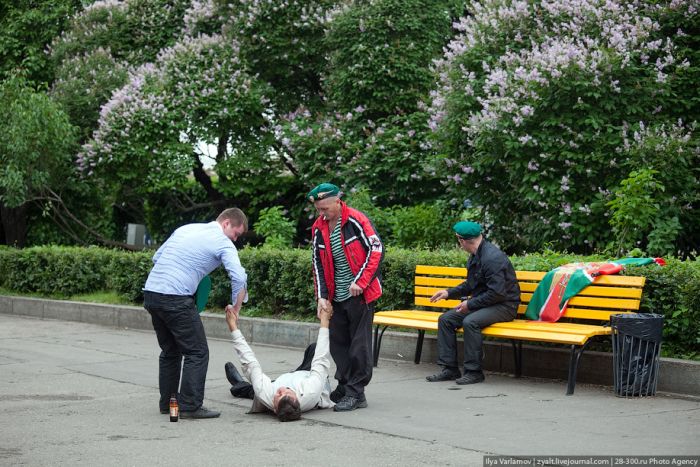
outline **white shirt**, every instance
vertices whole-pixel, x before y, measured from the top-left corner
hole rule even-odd
[[[193,296],[202,278],[223,264],[229,275],[231,281],[232,299],[231,303],[235,303],[239,293],[246,293],[247,275],[240,262],[236,247],[230,239],[224,234],[222,226],[216,220],[208,223],[198,223],[185,225],[177,229],[157,251],[153,257],[154,266],[147,279],[144,290],[169,295]]]
[[[235,350],[241,363],[244,374],[253,387],[255,395],[251,413],[264,411],[266,409],[273,411],[273,400],[275,392],[281,387],[288,387],[295,392],[299,400],[301,412],[305,412],[317,408],[328,408],[334,405],[330,398],[330,384],[328,376],[330,366],[329,355],[329,328],[319,328],[317,343],[310,371],[303,370],[282,374],[273,383],[268,376],[264,374],[259,363],[240,330],[236,330],[231,333]]]

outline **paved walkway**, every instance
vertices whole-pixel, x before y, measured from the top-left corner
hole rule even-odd
[[[574,396],[565,396],[565,383],[525,378],[519,380],[503,375],[488,375],[485,383],[463,388],[450,383],[426,383],[423,378],[435,370],[434,366],[382,360],[367,391],[369,408],[341,414],[324,409],[305,414],[301,422],[279,423],[273,416],[246,414],[250,402],[231,398],[223,370],[224,363],[235,358],[229,341],[210,339],[210,364],[206,388],[206,406],[223,411],[219,420],[169,422],[167,416],[159,414],[157,403],[157,356],[159,352],[154,333],[116,329],[80,323],[0,315],[0,465],[393,465],[482,465],[485,455],[529,456],[538,455],[700,455],[700,401],[659,396],[645,399],[615,398],[610,388],[578,384]],[[266,372],[273,376],[295,367],[302,358],[301,351],[264,346],[253,347]]]

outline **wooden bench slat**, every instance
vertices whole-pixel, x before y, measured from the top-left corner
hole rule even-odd
[[[419,265],[416,268],[416,277],[421,277],[421,275],[444,276],[448,278],[459,279],[463,281],[466,277],[466,268]],[[606,275],[602,275],[596,279],[596,284],[601,285],[612,285],[634,287],[643,287],[647,278],[640,276]],[[516,271],[516,276],[519,281],[524,282],[533,282],[538,283],[546,274],[546,272],[538,271]]]
[[[420,265],[416,265],[416,275],[421,274],[443,275],[450,276],[455,276],[466,278],[466,268],[462,267],[450,267],[440,266]]]
[[[437,308],[454,308],[462,302],[459,300],[442,300],[438,302],[434,303],[430,303],[429,297],[422,297],[416,296],[414,303],[419,306],[425,306]]]
[[[374,325],[382,325],[415,329],[428,330],[437,330],[437,322],[425,321],[421,321],[408,318],[380,317],[379,318],[375,317]]]
[[[598,320],[608,320],[611,314],[616,314],[635,311],[639,310],[639,303],[637,300],[636,303],[625,303],[626,308],[617,308],[610,306],[605,309],[583,308],[580,303],[576,303],[569,306],[563,316],[565,317],[572,318]],[[416,297],[415,302],[416,305],[439,309],[448,309],[456,307],[461,302],[458,300],[443,300],[432,304],[427,297]],[[518,309],[518,314],[525,314],[527,304],[521,304]],[[573,305],[579,305],[578,307]]]
[[[601,330],[601,328],[609,328],[609,326],[601,326],[590,324],[585,324],[566,322],[557,322],[555,323],[518,319],[508,322],[494,323],[493,326],[503,329],[511,329],[532,330],[544,332],[555,332],[573,334],[590,335],[590,333],[595,333]],[[610,330],[607,330],[603,333],[608,334]]]
[[[600,287],[592,285],[582,290],[578,296],[606,297],[641,299],[642,289],[619,287]],[[444,287],[433,287],[418,285],[414,287],[414,294],[429,297],[439,291],[444,289]],[[525,283],[527,284],[520,283],[521,293],[521,300],[529,302],[530,299],[536,287],[536,284]]]
[[[555,329],[529,329],[525,327],[501,327],[492,325],[482,331],[484,335],[494,337],[515,338],[523,340],[548,342],[566,344],[572,344],[581,345],[593,336],[610,334],[610,328],[592,326],[596,329],[566,332],[564,327],[557,332]],[[419,321],[415,319],[385,316],[375,317],[375,324],[414,329],[437,331],[438,326],[437,321]],[[543,324],[554,324],[552,323],[540,323]]]
[[[516,271],[516,278],[520,281],[526,281],[539,282],[545,276],[546,272],[538,271]]]
[[[415,276],[415,284],[425,286],[436,286],[441,288],[454,287],[464,282],[465,278],[449,278],[441,277],[419,276]]]
[[[383,319],[388,317],[393,318],[410,318],[418,320],[433,321],[437,322],[438,319],[442,312],[412,310],[411,310],[394,310],[390,311],[386,311],[376,312],[374,315],[375,322],[378,319]]]
[[[481,333],[486,336],[531,341],[544,342],[573,345],[583,345],[592,335],[565,334],[561,333],[540,332],[536,331],[505,329],[487,327]]]
[[[624,286],[642,288],[645,284],[646,278],[642,276],[631,276],[609,275],[601,275],[595,282],[596,285],[603,285]]]
[[[588,332],[599,329],[601,326],[575,323],[563,322],[554,323],[517,319],[513,321],[497,323],[491,325],[503,328],[510,328],[531,329],[560,332],[565,329],[568,332]],[[384,311],[375,313],[375,323],[386,320],[409,319],[430,323],[430,322],[437,323],[442,313],[438,312],[405,310],[395,310],[391,311]]]
[[[600,308],[620,310],[635,310],[639,308],[640,301],[631,299],[598,298],[596,297],[583,297],[575,296],[568,302],[568,306],[577,307],[585,307]]]
[[[386,317],[408,319],[413,319],[417,321],[428,321],[437,322],[438,318],[442,312],[432,311],[404,310],[394,310],[390,311],[384,311],[375,313],[375,324],[378,324],[378,320]],[[567,310],[567,312],[564,317],[569,318],[582,318],[590,320],[598,320],[602,322],[608,322],[612,314],[625,314],[633,312],[620,312],[616,311],[612,312],[606,311],[585,309],[583,310],[575,309]],[[554,323],[545,323],[543,322],[519,319],[514,322],[522,322],[533,323],[550,325]],[[555,324],[558,326],[562,325],[585,326],[581,324],[559,321]],[[496,323],[500,325],[504,323]]]
[[[626,314],[634,312],[638,310],[630,310],[626,311],[618,310],[607,310],[583,308],[568,307],[563,316],[564,318],[579,319],[598,321],[609,321],[611,315],[618,314]],[[521,304],[518,309],[518,315],[524,315],[526,311],[526,305]]]

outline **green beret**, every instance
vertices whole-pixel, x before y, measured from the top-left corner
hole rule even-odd
[[[453,229],[457,235],[461,238],[466,240],[478,237],[481,233],[481,228],[480,224],[474,222],[466,221],[461,221],[456,223],[453,227]]]
[[[320,200],[333,196],[338,196],[340,191],[339,187],[333,184],[329,183],[322,183],[314,188],[308,193],[307,198],[310,202],[314,202]]]

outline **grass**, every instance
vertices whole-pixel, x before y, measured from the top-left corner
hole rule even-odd
[[[98,291],[92,293],[76,295],[69,298],[70,300],[84,302],[120,305],[136,305],[117,293],[112,291]]]
[[[257,318],[266,318],[289,321],[312,322],[318,321],[315,315],[296,313],[286,313],[276,314],[261,308],[253,306],[246,306],[244,303],[240,315],[244,317]],[[217,308],[205,308],[205,311],[213,313],[223,314],[223,309]]]
[[[96,303],[112,305],[126,305],[137,306],[141,304],[132,302],[127,299],[122,295],[114,291],[104,290],[70,296],[65,296],[57,294],[46,294],[35,292],[24,292],[20,293],[12,290],[0,287],[0,295],[59,300],[69,300],[81,302]],[[290,321],[316,322],[316,315],[296,313],[274,313],[258,307],[244,305],[241,311],[241,316],[250,317],[266,318]],[[223,314],[223,309],[208,307],[204,310],[213,313],[218,313]]]
[[[13,296],[17,296],[33,298],[38,298],[60,300],[68,300],[84,302],[119,305],[136,305],[114,291],[98,291],[90,293],[67,296],[56,294],[47,294],[36,292],[18,292],[8,289],[0,287],[0,295]]]

